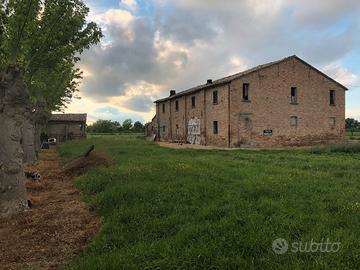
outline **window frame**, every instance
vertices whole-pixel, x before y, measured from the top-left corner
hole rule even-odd
[[[329,93],[329,105],[332,106],[336,106],[336,91],[334,90],[330,90]]]
[[[242,101],[247,102],[251,101],[250,100],[250,83],[243,83],[242,99]]]
[[[298,123],[299,121],[298,120],[298,116],[290,116],[290,126],[293,127],[298,127]],[[293,120],[295,120],[295,123],[293,123]]]
[[[331,128],[332,126],[332,128],[336,126],[336,117],[329,117],[329,124]]]
[[[213,105],[217,105],[219,103],[218,100],[218,90],[214,90],[212,93],[214,94],[212,95],[213,101]]]
[[[213,121],[213,134],[216,135],[219,133],[219,126],[218,121]]]
[[[192,96],[191,99],[191,104],[192,108],[195,108],[196,106],[196,96]]]
[[[293,104],[298,104],[298,91],[297,87],[293,86],[291,87],[291,91],[290,95],[291,99],[290,103]],[[294,96],[293,94],[294,92]]]

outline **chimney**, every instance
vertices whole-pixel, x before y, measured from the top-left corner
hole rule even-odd
[[[176,95],[176,90],[170,90],[170,96],[172,96]]]
[[[206,85],[209,85],[213,83],[212,79],[208,79]]]

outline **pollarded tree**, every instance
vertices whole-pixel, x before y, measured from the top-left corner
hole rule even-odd
[[[26,141],[26,146],[24,150],[32,152],[35,148],[31,144],[31,134],[35,134],[35,123],[38,119],[45,119],[44,115],[39,110],[49,112],[65,105],[77,89],[78,80],[82,78],[76,64],[82,51],[92,45],[98,43],[102,35],[100,30],[95,23],[87,23],[86,20],[89,10],[81,0],[0,0],[0,99],[0,126],[4,129],[0,134],[1,155],[0,160],[0,215],[18,211],[26,206],[26,198],[23,185],[23,171],[21,149],[21,141]]]

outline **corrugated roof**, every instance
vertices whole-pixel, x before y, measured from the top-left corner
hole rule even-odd
[[[255,67],[233,75],[229,76],[216,80],[211,84],[203,84],[178,93],[172,96],[171,96],[155,101],[155,103],[161,102],[172,99],[176,98],[189,94],[205,89],[226,84],[236,79],[238,79],[242,77],[251,73],[256,72],[271,66],[288,60],[292,58],[296,59],[300,61],[304,64],[310,67],[325,77],[334,82],[346,90],[348,90],[348,88],[333,79],[327,75],[295,55],[294,55],[287,57],[280,60],[271,62],[266,64],[259,65]]]
[[[86,113],[84,114],[52,114],[49,121],[63,121],[68,122],[66,121],[73,122],[86,122],[87,120],[87,115]]]

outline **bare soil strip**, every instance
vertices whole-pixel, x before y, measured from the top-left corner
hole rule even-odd
[[[88,243],[98,232],[101,226],[100,218],[81,200],[79,192],[74,186],[72,181],[73,175],[66,173],[63,169],[62,164],[55,148],[43,151],[40,155],[39,162],[32,170],[38,170],[41,174],[42,178],[40,182],[27,181],[27,187],[29,196],[32,206],[25,212],[14,215],[8,218],[0,218],[0,269],[56,269],[60,268],[75,256],[81,252]]]

